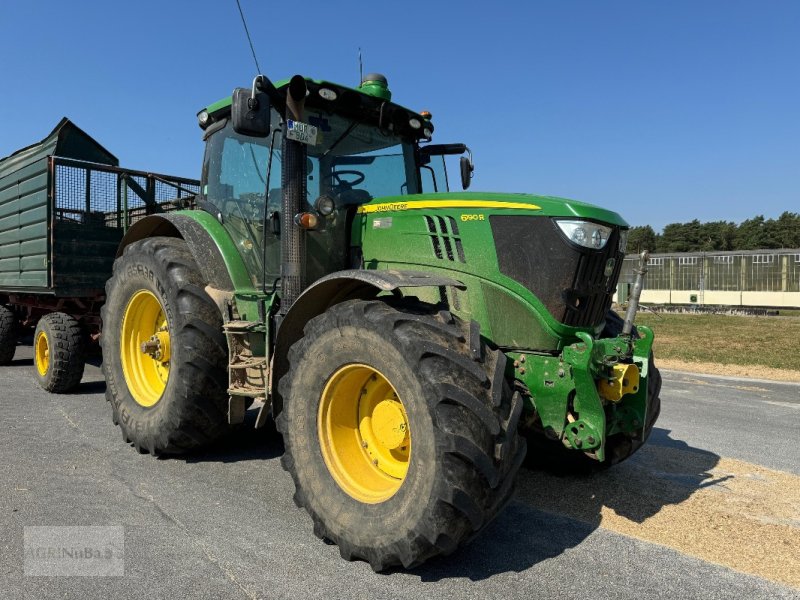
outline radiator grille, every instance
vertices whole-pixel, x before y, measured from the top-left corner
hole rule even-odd
[[[559,322],[576,327],[595,327],[604,322],[620,272],[624,255],[618,252],[619,242],[619,228],[614,228],[605,247],[599,251],[580,247],[567,241],[553,220],[545,217],[495,216],[490,217],[500,271],[532,291]]]

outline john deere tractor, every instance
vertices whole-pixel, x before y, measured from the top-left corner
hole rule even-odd
[[[282,464],[295,481],[295,502],[312,516],[316,536],[337,543],[344,558],[367,560],[376,571],[398,564],[408,568],[456,549],[489,522],[510,498],[515,476],[526,455],[545,466],[603,467],[626,459],[645,442],[658,415],[660,378],[651,358],[652,331],[632,326],[645,260],[625,320],[609,310],[624,256],[628,224],[615,212],[569,200],[520,194],[450,192],[444,155],[460,155],[461,187],[468,188],[474,166],[465,144],[432,144],[432,117],[394,104],[385,77],[370,74],[357,89],[299,76],[274,84],[264,76],[198,113],[206,148],[196,209],[148,216],[131,227],[120,245],[103,312],[104,370],[114,421],[138,450],[156,455],[185,453],[218,438],[250,413],[257,427],[273,416],[286,445]]]

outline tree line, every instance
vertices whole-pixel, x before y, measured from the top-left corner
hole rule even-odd
[[[656,233],[650,225],[631,227],[627,249],[628,254],[638,253],[645,249],[659,253],[707,251],[730,251],[787,248],[795,249],[800,247],[800,214],[786,211],[776,219],[767,219],[760,215],[737,224],[733,222],[723,221],[701,222],[697,219],[684,223],[673,223],[665,226],[662,233]]]

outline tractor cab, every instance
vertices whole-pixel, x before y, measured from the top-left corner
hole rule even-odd
[[[467,148],[461,144],[442,146],[428,144],[433,131],[430,115],[416,113],[391,102],[391,94],[382,75],[369,75],[358,91],[322,81],[306,80],[307,91],[302,125],[306,126],[305,165],[302,181],[303,191],[298,215],[309,214],[303,224],[308,234],[308,277],[311,282],[326,274],[353,266],[349,250],[350,229],[358,207],[376,198],[434,192],[448,191],[448,180],[443,155]],[[287,177],[296,177],[298,173],[287,173],[285,162],[285,139],[297,139],[296,131],[286,132],[295,123],[285,120],[275,102],[269,105],[269,125],[255,135],[245,134],[232,117],[232,97],[208,107],[198,114],[207,144],[203,163],[200,207],[215,215],[238,244],[239,251],[250,273],[264,273],[264,283],[270,284],[280,277],[283,191]],[[290,82],[279,82],[275,88],[281,92]]]

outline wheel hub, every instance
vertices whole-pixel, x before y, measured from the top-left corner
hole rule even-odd
[[[37,370],[42,377],[46,376],[49,369],[50,358],[49,343],[47,336],[43,331],[37,337],[35,343],[35,361]]]
[[[169,375],[171,349],[170,342],[169,328],[165,312],[158,298],[150,290],[139,290],[131,298],[124,311],[120,342],[120,357],[125,378],[129,390],[135,401],[143,407],[151,407],[159,401],[166,387]]]
[[[387,398],[376,405],[372,413],[371,423],[373,434],[381,445],[388,450],[393,450],[399,448],[408,437],[408,425],[401,404],[392,398]]]
[[[392,497],[402,485],[410,464],[411,444],[410,426],[403,404],[393,386],[383,374],[368,365],[352,364],[339,369],[330,377],[323,390],[318,413],[318,434],[323,457],[330,473],[340,488],[353,498],[365,503],[380,503]]]

